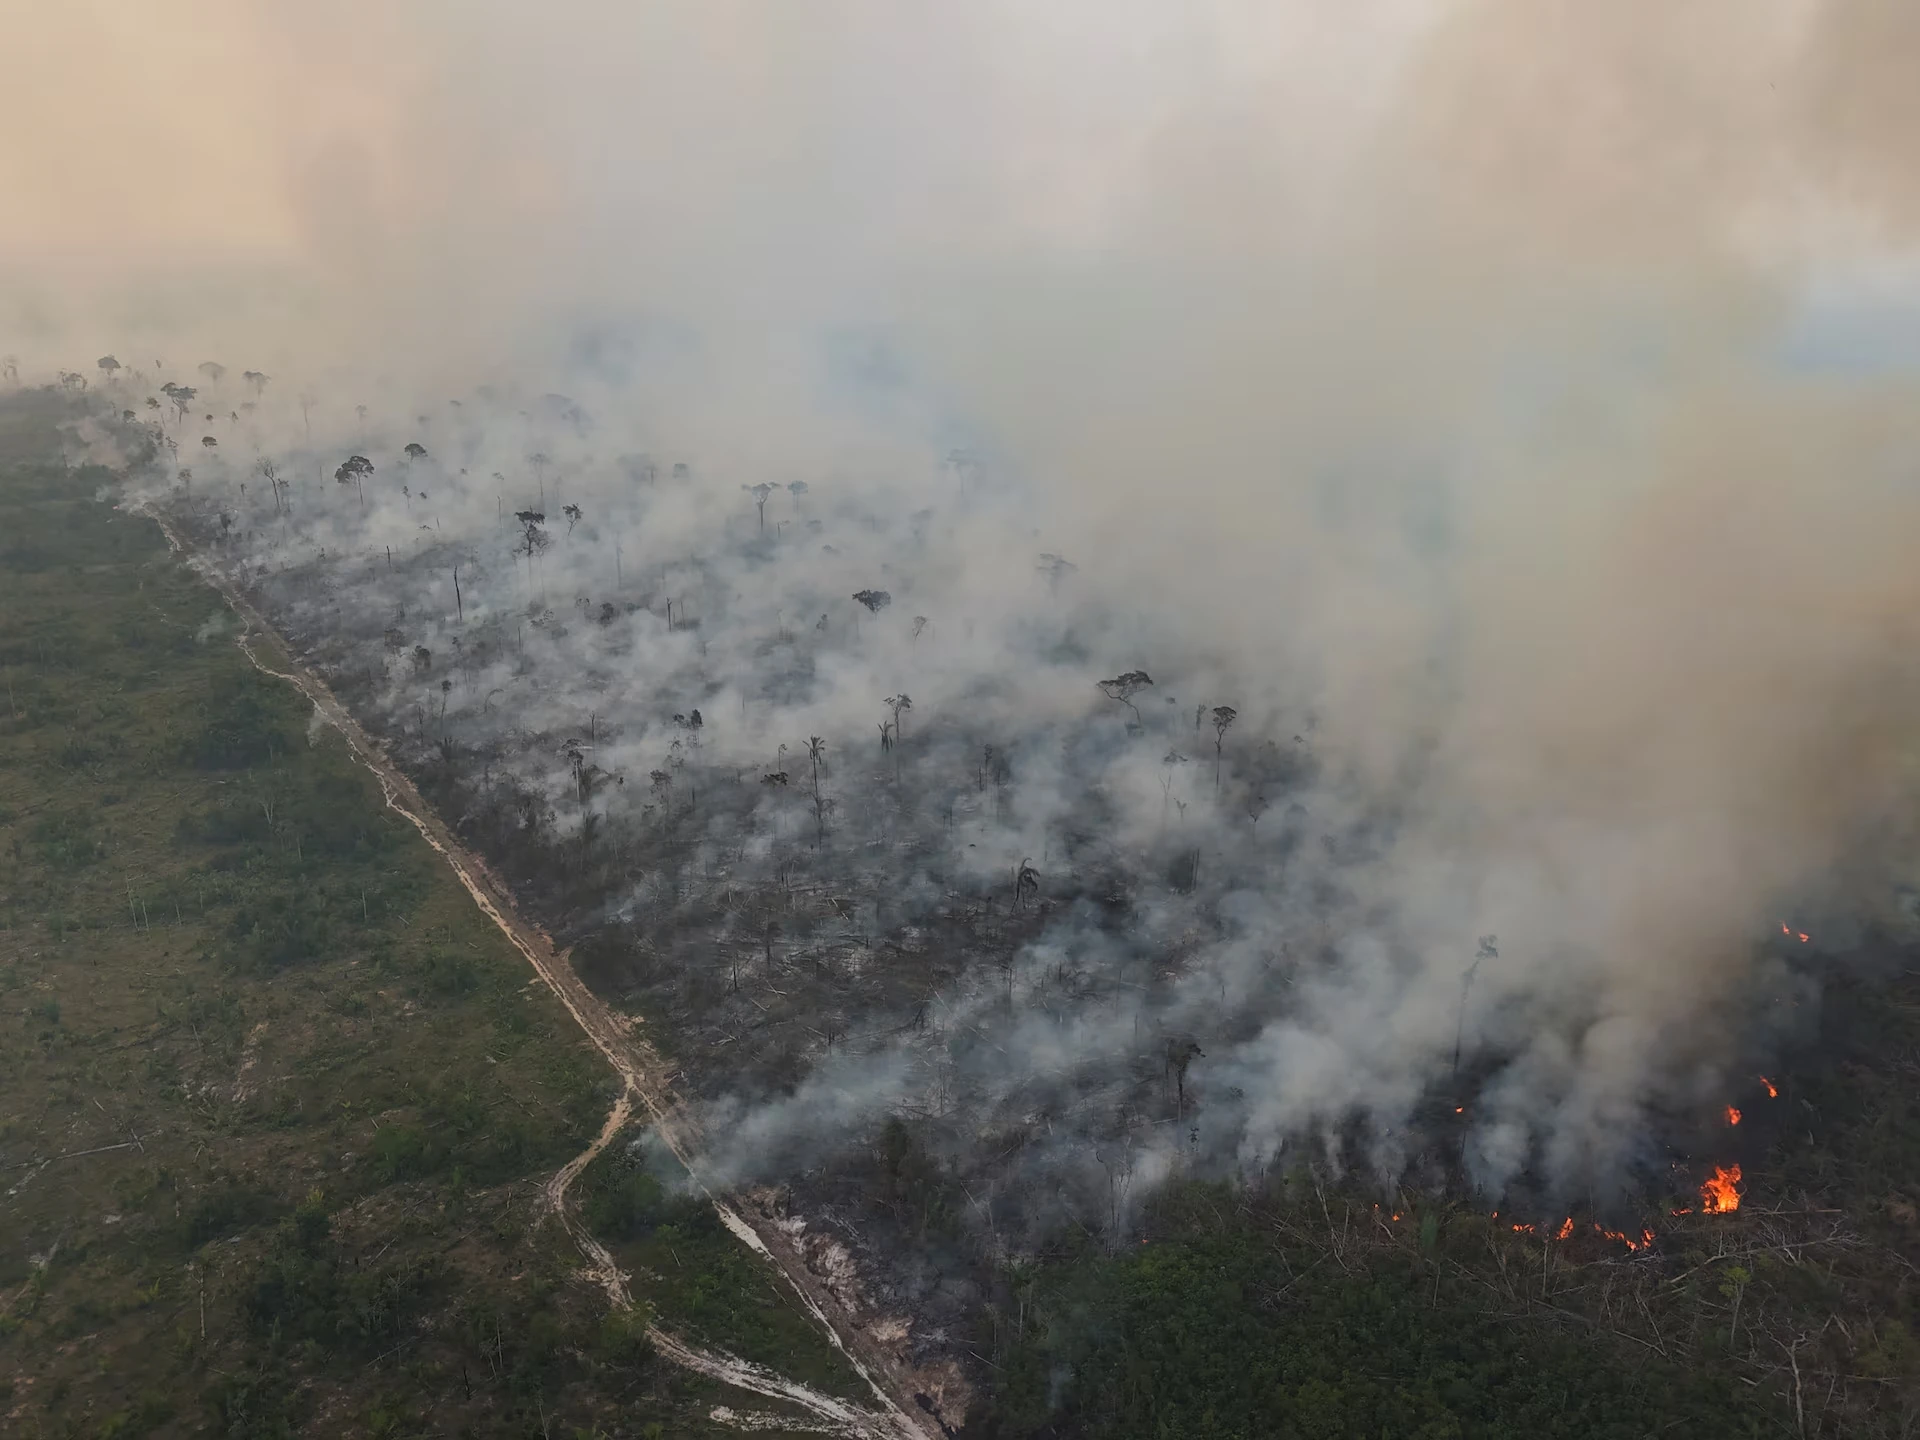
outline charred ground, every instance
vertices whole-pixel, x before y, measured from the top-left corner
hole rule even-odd
[[[1615,1395],[1626,1434],[1695,1377],[1691,1428],[1898,1426],[1910,1407],[1907,1280],[1869,1256],[1905,1256],[1912,1178],[1845,1056],[1900,1053],[1883,978],[1905,953],[1900,937],[1869,932],[1846,948],[1876,957],[1882,980],[1844,979],[1836,994],[1866,997],[1818,1025],[1802,951],[1757,943],[1751,988],[1723,1019],[1722,1083],[1710,1105],[1652,1107],[1626,1185],[1580,1192],[1523,1169],[1489,1215],[1462,1153],[1481,1087],[1508,1057],[1490,1040],[1435,1073],[1388,1140],[1364,1114],[1332,1118],[1329,1148],[1266,1160],[1219,1190],[1219,1125],[1247,1097],[1206,1059],[1250,1042],[1340,958],[1335,941],[1362,901],[1341,879],[1391,837],[1391,810],[1316,806],[1311,716],[1293,733],[1235,733],[1233,708],[1193,705],[1102,676],[1068,614],[1021,621],[1043,666],[1121,703],[1038,723],[1006,705],[1013,677],[975,675],[934,713],[884,700],[872,730],[794,735],[747,754],[737,740],[768,713],[807,714],[883,622],[923,637],[912,606],[926,528],[847,510],[805,520],[808,537],[882,533],[897,560],[869,565],[899,591],[836,603],[809,579],[771,627],[741,612],[736,585],[780,566],[779,541],[728,523],[721,553],[615,574],[611,601],[585,588],[611,541],[588,520],[566,610],[546,602],[544,508],[500,516],[497,542],[442,543],[427,525],[403,552],[334,546],[296,507],[337,508],[344,495],[287,495],[242,523],[286,532],[266,547],[234,521],[238,481],[177,485],[164,501],[386,743],[448,820],[505,875],[599,993],[642,1017],[713,1138],[716,1171],[816,1238],[814,1253],[878,1314],[907,1321],[920,1359],[961,1359],[997,1398],[976,1426],[1120,1434],[1186,1383],[1135,1352],[1186,1306],[1189,1262],[1243,1276],[1317,1274],[1270,1343],[1297,1349],[1289,1324],[1363,1281],[1392,1317],[1426,1288],[1431,1315],[1396,1331],[1389,1392],[1457,1362],[1468,1394],[1500,1393],[1479,1351],[1436,1360],[1422,1336],[1517,1321],[1563,1387],[1582,1345],[1600,1346],[1603,1376],[1642,1348],[1674,1368]],[[1245,1416],[1298,1407],[1316,1375],[1228,1366]],[[1117,754],[1163,779],[1159,826],[1129,833],[1110,786]],[[1700,1216],[1700,1184],[1737,1163],[1749,1201],[1739,1216]],[[618,1194],[652,1173],[643,1148],[595,1167],[595,1194]],[[1247,926],[1240,897],[1279,889],[1293,902],[1285,932]],[[1232,1284],[1231,1306],[1275,1306],[1295,1282]],[[658,473],[634,483],[629,523],[644,531],[661,499]],[[1117,1346],[1147,1368],[1118,1390],[1103,1381]],[[1327,1364],[1361,1342],[1346,1318],[1331,1326]],[[1837,1157],[1859,1145],[1877,1160],[1843,1178]],[[1751,1417],[1733,1375],[1771,1397]],[[602,1208],[610,1233],[653,1229]],[[1872,970],[1825,950],[1833,973]],[[1533,1400],[1486,1415],[1516,1425]],[[499,562],[520,545],[526,579]],[[1465,1417],[1442,1393],[1432,1414]],[[1050,602],[1061,572],[1040,566]]]

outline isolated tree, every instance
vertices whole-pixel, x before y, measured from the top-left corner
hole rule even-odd
[[[73,393],[80,393],[86,391],[88,387],[88,382],[85,376],[77,372],[60,371],[57,378],[63,389]]]
[[[1212,722],[1216,732],[1216,792],[1220,784],[1220,768],[1225,733],[1237,717],[1237,712],[1232,706],[1216,706],[1212,711]]]
[[[903,735],[901,717],[903,713],[911,710],[914,706],[910,696],[903,691],[896,695],[886,697],[883,702],[892,712],[894,733],[897,739]]]
[[[201,442],[204,448],[209,449],[218,448],[218,443],[217,438],[210,435],[202,437]]]
[[[1204,1058],[1204,1052],[1198,1044],[1190,1038],[1179,1038],[1168,1042],[1167,1065],[1175,1080],[1177,1096],[1177,1116],[1184,1120],[1185,1098],[1185,1083],[1188,1070],[1193,1059]]]
[[[310,393],[303,392],[298,398],[303,420],[303,428],[307,439],[311,440],[310,410],[317,401],[315,396]]]
[[[825,809],[820,786],[820,767],[825,755],[825,743],[821,736],[809,736],[808,741],[808,753],[811,765],[813,801],[816,814],[817,836],[817,847],[824,844],[824,819]]]
[[[1177,774],[1177,766],[1188,763],[1188,758],[1171,748],[1162,761],[1164,769],[1162,780],[1163,796],[1163,808],[1161,822],[1163,828],[1170,802],[1170,791]]]
[[[145,401],[145,406],[149,409],[157,411],[161,409],[160,403],[156,398],[149,396]]]
[[[800,507],[800,501],[810,491],[807,482],[795,481],[787,484],[786,488],[791,496],[793,509],[797,513]]]
[[[580,506],[573,504],[567,504],[562,506],[562,512],[568,522],[568,532],[569,536],[582,517],[582,512]]]
[[[758,513],[758,531],[764,533],[766,504],[776,487],[769,483],[762,482],[754,485],[740,487],[753,495]]]
[[[334,473],[335,481],[342,485],[353,484],[356,488],[361,506],[364,510],[364,479],[373,474],[375,469],[373,463],[364,455],[352,454]]]
[[[1108,698],[1122,704],[1132,712],[1135,726],[1142,724],[1140,713],[1133,703],[1133,697],[1153,684],[1149,675],[1142,669],[1123,673],[1113,678],[1096,682],[1097,688]]]
[[[0,378],[4,378],[8,383],[17,385],[19,381],[19,373],[17,357],[10,354],[0,358]]]
[[[1497,935],[1489,934],[1480,937],[1475,958],[1463,975],[1462,995],[1459,1007],[1452,1067],[1454,1080],[1457,1084],[1464,1034],[1464,1018],[1471,986],[1481,963],[1486,960],[1498,958]]]
[[[355,410],[356,416],[362,430],[364,432],[365,424],[368,413],[368,408],[364,403],[355,405]]]
[[[1059,586],[1062,581],[1077,570],[1076,566],[1061,556],[1053,554],[1042,554],[1039,558],[1038,569],[1047,581],[1050,593],[1057,596]]]
[[[274,500],[276,511],[281,510],[284,499],[287,482],[281,480],[276,463],[271,458],[263,458],[258,464],[259,472],[269,483]]]
[[[929,622],[928,617],[920,615],[915,615],[912,621],[911,641],[916,641],[925,629]]]
[[[417,442],[409,442],[404,448],[404,453],[409,460],[417,460],[426,458],[428,453],[425,447]]]
[[[256,397],[260,396],[271,378],[262,372],[250,369],[243,372],[242,381],[254,390]]]
[[[114,377],[116,372],[124,368],[113,355],[109,354],[101,357],[96,361],[96,365],[106,379],[110,382]]]
[[[676,462],[671,468],[671,478],[676,481],[685,481],[690,479],[690,466],[685,462]]]
[[[227,372],[225,367],[217,362],[208,361],[200,364],[197,368],[198,372],[205,376],[209,382],[217,385]]]
[[[1040,880],[1039,872],[1032,866],[1029,858],[1024,858],[1015,870],[1014,907],[1016,911],[1022,908],[1026,900],[1037,897]]]
[[[891,603],[891,594],[881,590],[866,589],[851,595],[853,599],[871,612],[876,614]]]
[[[522,541],[514,548],[514,553],[526,556],[529,566],[530,584],[537,575],[537,558],[551,546],[550,536],[541,527],[545,520],[545,513],[538,511],[516,512],[516,517],[524,527]]]
[[[562,745],[562,755],[568,762],[573,778],[577,798],[584,804],[587,798],[587,782],[586,778],[587,762],[579,740],[575,738],[570,738]]]
[[[178,418],[183,421],[197,397],[197,391],[194,387],[174,385],[170,381],[168,386],[163,386],[163,391],[168,394],[178,413]]]
[[[432,654],[429,648],[423,645],[417,645],[412,652],[412,659],[416,672],[424,675],[430,671],[432,663]]]

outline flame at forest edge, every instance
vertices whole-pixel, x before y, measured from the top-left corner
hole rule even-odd
[[[1701,1185],[1702,1213],[1715,1214],[1733,1213],[1739,1209],[1741,1196],[1738,1185],[1742,1177],[1741,1165],[1735,1164],[1730,1166],[1716,1167],[1715,1172]]]

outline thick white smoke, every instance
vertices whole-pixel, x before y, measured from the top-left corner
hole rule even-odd
[[[499,514],[536,503],[529,451],[543,444],[587,518],[557,604],[609,594],[613,541],[653,593],[708,596],[712,629],[567,641],[585,689],[452,701],[543,735],[685,676],[717,687],[712,757],[764,769],[813,732],[869,743],[879,699],[912,681],[915,725],[1051,737],[1093,723],[1093,679],[1142,665],[1183,700],[1237,705],[1236,745],[1310,747],[1316,768],[1287,850],[1234,867],[1204,954],[1142,927],[1186,972],[1158,1019],[1199,1032],[1210,1009],[1262,1020],[1200,1060],[1214,1155],[1252,1164],[1365,1116],[1382,1166],[1461,1039],[1481,1088],[1468,1164],[1495,1189],[1531,1163],[1565,1184],[1604,1178],[1633,1156],[1646,1106],[1701,1102],[1741,1046],[1757,941],[1783,903],[1872,901],[1902,852],[1914,686],[1915,376],[1841,333],[1851,316],[1911,306],[1915,12],[1893,0],[1592,4],[1547,0],[1301,4],[779,5],[741,3],[288,5],[194,0],[133,37],[97,2],[41,9],[0,64],[0,87],[45,122],[0,134],[0,315],[29,372],[114,352],[156,384],[211,356],[275,376],[198,471],[232,495],[254,453],[289,457],[303,486],[299,536],[242,518],[255,564],[443,545],[471,556],[482,615],[526,605],[542,578],[509,556]],[[1096,791],[1121,844],[1149,850],[1166,817],[1162,744],[1190,750],[1189,801],[1221,854],[1259,856],[1261,825],[1206,793],[1208,739],[1160,712],[1131,752],[1032,748],[982,874],[1054,847]],[[821,596],[846,609],[849,574],[902,597],[857,645],[822,649],[806,697],[771,703],[745,680],[765,629],[809,632]],[[1021,1025],[1003,1040],[1035,1072],[1130,1045],[1138,1016],[1125,1010]],[[772,1129],[889,1101],[912,1069],[888,1049],[759,1121]],[[737,553],[758,521],[742,486],[801,480],[811,495],[770,501],[773,524],[834,528],[776,571]],[[688,456],[704,489],[644,495],[615,455]],[[326,477],[345,454],[385,446],[365,512]],[[635,724],[617,764],[637,779],[659,764],[664,732]],[[417,432],[434,455],[404,497],[390,457]],[[573,396],[598,422],[570,439],[538,397]],[[992,460],[991,487],[940,464],[960,444]],[[1079,567],[1060,596],[1034,579],[1041,551]],[[910,597],[937,628],[924,643],[902,632]],[[1319,872],[1339,874],[1340,903],[1316,911]],[[1482,934],[1499,941],[1460,999]]]

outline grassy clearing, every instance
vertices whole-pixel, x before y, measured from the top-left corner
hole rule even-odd
[[[111,476],[49,464],[62,402],[43,395],[0,405],[0,909],[0,1431],[31,1436],[171,1434],[707,1434],[709,1408],[741,1399],[656,1362],[638,1317],[609,1316],[555,1225],[533,1223],[538,1184],[594,1135],[614,1094],[611,1075],[549,995],[330,731],[315,729],[299,696],[251,669],[220,601],[170,557],[156,528],[95,500]],[[767,1282],[727,1270],[718,1286]]]
[[[580,1176],[575,1191],[582,1218],[673,1328],[695,1343],[770,1363],[776,1356],[781,1373],[825,1392],[865,1404],[871,1394],[781,1281],[727,1231],[708,1201],[675,1185],[674,1163],[639,1131],[608,1147]]]

